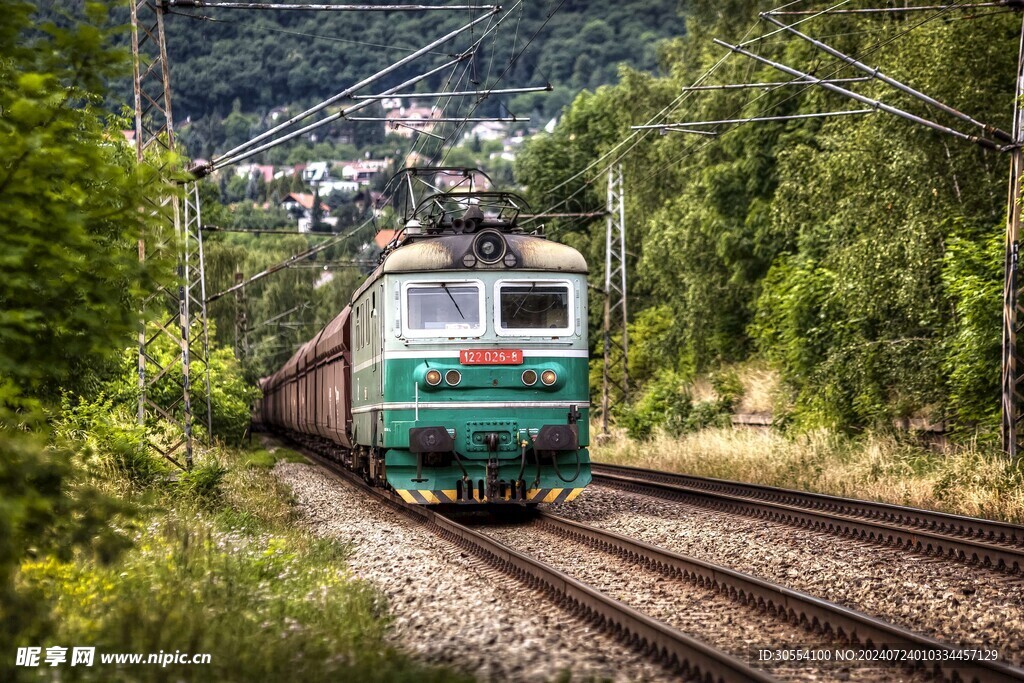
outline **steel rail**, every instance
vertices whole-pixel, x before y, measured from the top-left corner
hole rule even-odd
[[[929,671],[947,681],[968,681],[995,682],[1024,680],[1024,670],[996,661],[978,661],[965,663],[954,658],[959,648],[842,606],[732,569],[687,556],[609,531],[557,516],[542,510],[539,515],[540,523],[550,526],[555,533],[630,560],[641,562],[667,576],[684,580],[721,592],[738,601],[778,615],[791,622],[838,636],[842,640],[861,644],[874,649],[925,651],[934,653],[934,660],[918,662],[918,670]]]
[[[710,646],[620,602],[544,563],[509,547],[424,506],[409,506],[392,493],[369,485],[358,476],[308,449],[302,447],[301,452],[314,463],[326,471],[353,484],[382,502],[422,523],[437,535],[470,551],[533,589],[546,594],[562,608],[591,623],[684,676],[725,683],[733,681],[773,682],[775,678],[730,655]]]
[[[1024,527],[1011,524],[907,507],[744,483],[698,477],[646,469],[593,463],[591,472],[595,482],[658,497],[690,502],[699,501],[712,508],[836,533],[958,559],[1012,572],[1021,572],[1024,567]]]

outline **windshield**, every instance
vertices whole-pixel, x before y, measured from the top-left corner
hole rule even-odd
[[[538,282],[530,284],[502,284],[499,291],[500,325],[503,329],[527,330],[551,329],[563,331],[568,330],[570,315],[570,287],[566,284],[550,284]]]
[[[482,328],[480,317],[480,288],[473,284],[452,284],[450,285],[434,285],[410,287],[407,291],[408,312],[407,329],[415,331],[437,331],[449,336],[453,333],[479,332]]]

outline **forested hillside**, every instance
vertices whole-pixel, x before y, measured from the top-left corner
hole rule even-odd
[[[481,10],[442,12],[334,12],[237,11],[209,10],[179,10],[167,21],[170,58],[173,69],[176,117],[197,119],[213,115],[227,117],[236,98],[244,111],[262,113],[284,104],[318,102],[481,15]],[[617,65],[624,62],[643,71],[656,67],[655,44],[659,39],[682,33],[683,23],[677,12],[678,1],[600,2],[527,2],[505,6],[509,17],[483,41],[475,69],[480,82],[489,83],[506,70],[501,87],[547,84],[556,86],[555,94],[518,96],[504,101],[509,109],[524,117],[536,112],[550,118],[581,89],[615,82]],[[449,59],[450,45],[438,47],[431,60],[421,61],[380,83],[385,88]],[[440,89],[445,75],[421,83],[421,91]],[[481,111],[497,113],[497,98]],[[486,22],[474,30],[477,37],[489,26]]]
[[[879,112],[864,116],[716,126],[717,138],[677,133],[630,136],[629,125],[859,109],[855,102],[810,86],[679,93],[699,79],[718,84],[788,80],[784,74],[739,55],[712,44],[715,37],[735,44],[775,29],[756,17],[766,6],[754,0],[688,2],[686,34],[667,43],[660,52],[663,77],[628,70],[617,85],[580,94],[553,135],[539,136],[519,158],[519,179],[527,185],[536,208],[574,211],[602,209],[607,162],[621,156],[625,172],[633,305],[631,380],[675,390],[680,378],[755,358],[779,370],[786,390],[776,412],[806,425],[869,426],[911,416],[943,419],[967,432],[994,427],[998,414],[1001,275],[1008,157]],[[802,24],[806,31],[957,108],[1008,131],[1021,17],[1009,13],[918,12],[894,18],[881,15],[820,17]],[[752,44],[758,53],[822,76],[860,76],[798,38],[778,33]],[[564,221],[553,226],[555,235],[586,250],[597,270],[603,263],[604,226]],[[962,130],[966,125],[874,81],[851,84],[857,91]]]

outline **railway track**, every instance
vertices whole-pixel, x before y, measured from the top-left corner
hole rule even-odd
[[[938,660],[946,658],[947,663],[933,666],[930,672],[943,680],[1014,681],[1024,680],[1024,670],[1001,663],[986,663],[979,669],[977,662],[962,666],[948,658],[957,648],[928,637],[822,599],[794,590],[715,564],[687,556],[625,536],[560,517],[545,511],[539,511],[539,520],[560,536],[581,541],[592,547],[648,567],[668,577],[707,587],[769,614],[846,643],[852,643],[869,648],[928,651]]]
[[[947,655],[956,653],[956,648],[831,603],[714,564],[697,560],[624,536],[562,518],[544,511],[536,513],[537,522],[556,534],[640,564],[666,576],[708,588],[781,619],[827,635],[829,639],[877,650],[914,650],[932,653],[928,670],[918,669],[919,673],[932,674],[949,681],[977,681],[981,683],[1024,680],[1024,671],[999,662],[977,661],[965,663]],[[694,638],[657,619],[626,604],[548,564],[428,507],[407,505],[395,495],[366,485],[359,477],[308,451],[304,451],[319,467],[363,489],[368,494],[427,526],[436,534],[467,550],[491,565],[543,593],[567,611],[626,642],[672,670],[690,678],[711,681],[771,681],[775,678],[738,657]]]
[[[709,508],[901,547],[920,552],[948,557],[1013,573],[1024,571],[1024,527],[1011,524],[901,506],[715,479],[624,466],[592,464],[592,472],[595,483],[649,496],[698,505]]]
[[[736,658],[689,636],[618,601],[550,566],[526,555],[425,506],[410,506],[393,494],[368,485],[359,477],[303,447],[300,451],[323,470],[360,488],[366,493],[396,510],[422,523],[439,536],[467,550],[534,589],[545,594],[563,609],[607,632],[688,679],[726,683],[733,681],[770,682],[776,679]]]

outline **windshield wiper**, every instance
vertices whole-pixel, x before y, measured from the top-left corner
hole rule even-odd
[[[530,287],[526,294],[524,294],[522,299],[520,303],[512,315],[510,319],[514,320],[525,305],[527,298],[532,292],[535,288],[537,283],[533,282]]]
[[[440,287],[441,286],[451,300],[456,310],[459,314],[463,320],[466,320],[465,316],[461,310],[455,298],[448,289],[446,284],[441,283]]]

